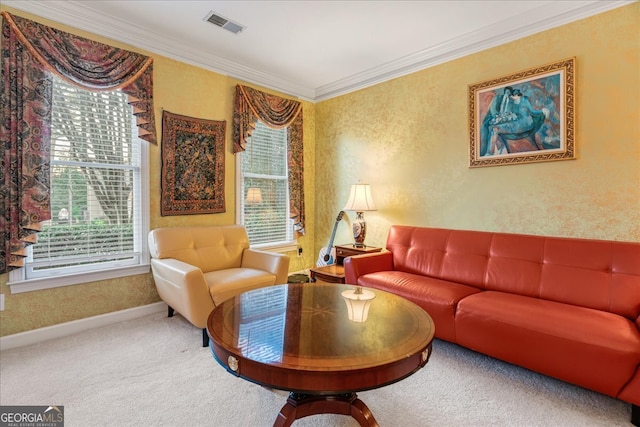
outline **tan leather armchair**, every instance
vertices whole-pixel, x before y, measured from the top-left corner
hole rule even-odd
[[[250,249],[248,236],[244,227],[240,225],[226,226],[193,226],[160,228],[152,230],[149,234],[149,244],[153,277],[160,297],[169,307],[169,317],[176,311],[197,327],[203,329],[203,347],[208,345],[206,323],[209,315],[215,306],[227,299],[246,291],[276,284],[283,284],[287,282],[289,265],[289,257],[281,254]]]

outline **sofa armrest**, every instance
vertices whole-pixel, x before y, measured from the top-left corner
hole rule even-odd
[[[290,259],[287,255],[279,253],[249,249],[245,249],[242,258],[241,267],[246,268],[250,268],[267,271],[275,275],[276,279],[275,284],[286,284],[288,280],[289,266]]]
[[[172,258],[151,259],[151,268],[158,292],[164,301],[198,327],[202,328],[206,327],[206,316],[214,307],[204,275],[200,268]]]
[[[393,256],[391,252],[387,251],[353,256],[344,259],[345,277],[346,284],[358,284],[358,278],[363,275],[375,272],[393,270]]]

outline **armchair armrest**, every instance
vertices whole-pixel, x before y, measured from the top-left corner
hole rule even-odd
[[[393,256],[391,252],[387,251],[375,253],[351,256],[344,259],[345,277],[346,284],[358,284],[358,278],[363,275],[379,271],[386,271],[393,270]]]
[[[151,259],[151,267],[158,292],[163,300],[197,327],[206,328],[206,318],[208,314],[214,307],[204,275],[200,268],[172,258]]]
[[[207,289],[203,273],[200,268],[172,258],[166,258],[164,259],[152,259],[151,262],[152,268],[155,274],[159,275],[164,280],[176,287],[181,288],[187,286],[191,286],[201,278],[204,289]]]
[[[275,284],[283,284],[287,283],[290,258],[287,255],[279,253],[249,249],[245,249],[242,258],[241,267],[246,268],[251,268],[270,272],[276,276]]]

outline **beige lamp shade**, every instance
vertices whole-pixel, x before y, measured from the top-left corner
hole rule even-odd
[[[246,205],[247,204],[258,204],[263,202],[262,193],[260,188],[255,187],[252,187],[248,188],[245,200]]]
[[[373,201],[369,184],[355,184],[351,186],[348,200],[343,210],[347,210],[359,212],[368,211],[373,211],[377,210]]]

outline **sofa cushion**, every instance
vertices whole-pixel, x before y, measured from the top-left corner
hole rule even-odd
[[[463,231],[393,225],[390,229],[387,241],[386,248],[393,253],[394,269],[400,271],[428,276],[441,279],[463,283],[483,289],[492,235],[488,233],[471,231]]]
[[[540,289],[540,298],[573,304],[616,313],[635,320],[640,313],[640,245],[629,243],[556,238],[547,240]]]
[[[490,290],[503,291],[527,296],[538,297],[540,293],[540,280],[543,262],[545,237],[495,233],[493,236],[488,264],[485,289]]]
[[[409,273],[397,271],[387,271],[367,274],[359,277],[357,284],[390,292],[405,298],[417,304],[430,314],[435,324],[435,337],[450,341],[455,341],[454,313],[460,299],[481,291],[477,288],[456,283]]]
[[[459,302],[455,322],[456,339],[459,344],[500,359],[523,366],[541,373],[616,397],[640,364],[640,333],[633,322],[622,316],[603,311],[518,295],[492,291],[487,291],[469,296]]]

